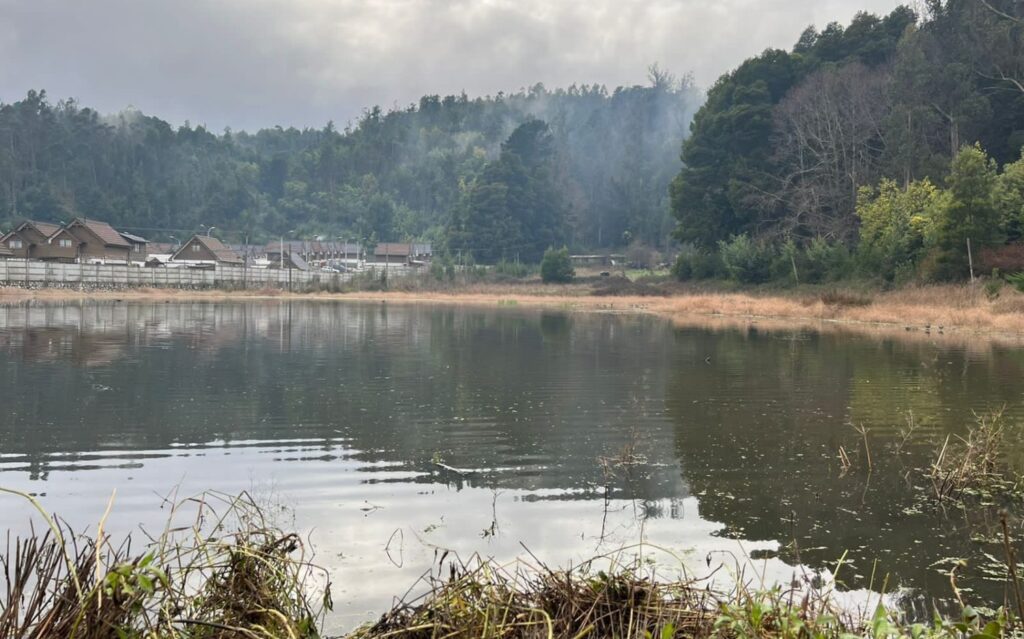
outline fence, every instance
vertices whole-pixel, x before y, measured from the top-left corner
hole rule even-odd
[[[266,287],[301,290],[311,288],[337,288],[358,276],[378,276],[386,271],[388,277],[403,277],[412,274],[416,269],[402,265],[374,265],[358,273],[335,273],[331,272],[248,268],[217,265],[211,269],[188,268],[144,267],[121,265],[69,264],[18,259],[0,260],[0,284],[23,286],[58,287],[66,288],[85,287],[108,288],[136,287],[171,288],[261,288]]]

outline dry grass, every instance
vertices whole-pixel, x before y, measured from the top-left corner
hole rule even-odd
[[[751,292],[727,292],[676,287],[665,297],[646,295],[593,295],[600,282],[579,282],[567,285],[550,285],[529,281],[521,283],[494,284],[470,284],[448,290],[424,290],[373,292],[296,294],[272,290],[226,292],[141,289],[128,291],[84,292],[50,289],[30,291],[19,289],[0,289],[0,301],[17,303],[26,301],[117,300],[167,301],[260,299],[359,300],[492,306],[502,303],[514,303],[519,306],[548,307],[586,311],[654,313],[684,323],[690,318],[735,318],[743,320],[781,320],[797,325],[841,324],[929,333],[933,335],[961,332],[1019,337],[1024,336],[1024,294],[1007,288],[997,300],[988,300],[981,286],[947,285],[911,287],[868,295],[854,291],[834,290],[821,293],[755,291]]]
[[[172,637],[193,639],[314,639],[330,601],[329,588],[319,602],[311,594],[316,570],[306,560],[300,538],[268,525],[260,508],[246,495],[231,497],[208,493],[175,505],[164,532],[135,552],[130,539],[114,546],[102,531],[102,521],[95,537],[75,534],[66,524],[44,512],[36,500],[25,494],[1,488],[0,491],[31,501],[46,523],[46,532],[10,540],[0,554],[0,639],[110,639]],[[178,507],[189,505],[194,512],[187,523],[176,522]]]

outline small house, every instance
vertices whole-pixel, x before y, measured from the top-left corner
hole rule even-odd
[[[0,238],[0,244],[11,252],[11,257],[23,259],[38,259],[38,247],[45,245],[47,240],[62,227],[58,225],[30,220],[25,220],[14,229]]]
[[[242,257],[233,250],[226,246],[217,238],[206,235],[195,235],[186,242],[171,256],[170,261],[184,264],[190,266],[210,265],[235,266],[240,267],[244,265]]]
[[[75,238],[80,242],[78,249],[78,261],[84,263],[113,264],[129,264],[132,250],[132,244],[110,225],[105,222],[84,218],[77,218],[63,227]]]
[[[42,244],[38,245],[33,255],[33,259],[44,261],[67,263],[75,263],[79,258],[79,254],[82,242],[64,227],[60,227]]]
[[[378,264],[393,264],[406,265],[411,263],[413,256],[413,245],[406,243],[379,243],[375,249],[372,261]]]
[[[149,244],[148,240],[139,236],[129,233],[121,231],[120,236],[130,244],[129,261],[134,264],[144,264],[147,260],[149,253]]]

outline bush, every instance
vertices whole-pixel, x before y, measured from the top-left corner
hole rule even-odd
[[[767,282],[771,277],[772,262],[776,254],[772,247],[763,241],[753,240],[744,233],[727,242],[723,241],[719,242],[719,250],[722,262],[729,277],[741,283],[752,284]]]
[[[540,267],[542,281],[546,283],[567,283],[572,281],[575,276],[575,272],[572,266],[568,249],[564,247],[558,250],[551,248],[547,249],[543,256]]]
[[[822,238],[814,238],[804,251],[804,259],[803,270],[800,274],[801,280],[810,283],[818,283],[842,279],[851,273],[851,255],[846,246],[840,243],[831,244]]]
[[[672,274],[681,281],[710,279],[724,274],[720,258],[717,253],[694,248],[690,246],[685,248],[677,257],[672,267]]]
[[[494,273],[501,278],[512,279],[521,279],[530,275],[532,269],[526,264],[519,262],[507,261],[503,259],[494,266]]]

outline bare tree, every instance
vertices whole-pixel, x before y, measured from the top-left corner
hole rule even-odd
[[[883,126],[891,108],[887,95],[889,73],[850,63],[839,69],[824,69],[811,75],[779,104],[775,112],[776,146],[776,164],[784,168],[779,189],[765,203],[782,212],[782,231],[790,234],[807,235],[836,240],[849,239],[856,230],[854,211],[858,187],[876,182],[880,174],[880,165],[885,146]]]

